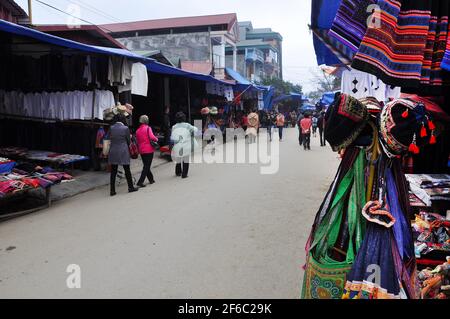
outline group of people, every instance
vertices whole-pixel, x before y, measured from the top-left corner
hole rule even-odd
[[[155,150],[158,144],[158,139],[154,134],[149,124],[149,116],[143,115],[139,118],[140,125],[135,134],[135,142],[143,163],[143,168],[139,179],[135,187],[132,176],[130,166],[131,157],[130,152],[130,147],[134,142],[125,116],[121,114],[114,115],[113,124],[105,138],[108,142],[109,148],[107,152],[108,158],[108,162],[111,168],[110,183],[110,196],[116,196],[116,179],[118,172],[118,167],[122,166],[124,170],[129,192],[135,192],[142,188],[146,187],[145,182],[147,178],[149,185],[156,183],[154,177],[151,171],[151,167]],[[193,147],[192,143],[196,142],[193,137],[199,129],[186,122],[186,115],[182,112],[176,113],[176,123],[172,128],[171,139],[174,145],[172,154],[176,162],[175,175],[184,179],[188,177],[189,167],[189,158]]]

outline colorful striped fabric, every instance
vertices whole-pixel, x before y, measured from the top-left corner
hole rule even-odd
[[[449,1],[443,0],[434,0],[432,4],[432,11],[430,21],[430,25],[424,55],[424,60],[422,70],[421,84],[427,84],[437,86],[443,85],[442,69],[441,66],[444,56],[447,40],[449,24]]]
[[[430,22],[432,1],[414,0],[378,0],[379,10],[374,14],[379,20],[379,25],[369,26],[352,64],[353,68],[375,75],[386,84],[404,87],[414,87],[419,85],[422,77],[422,69]]]
[[[356,54],[360,46],[362,40],[366,32],[369,21],[369,17],[372,12],[372,6],[378,1],[374,0],[343,0],[339,8],[331,28],[329,32],[329,36],[335,39],[351,50],[351,59]]]

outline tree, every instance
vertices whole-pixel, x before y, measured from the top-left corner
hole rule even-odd
[[[316,86],[316,90],[309,93],[308,97],[315,102],[319,101],[324,93],[329,92],[333,92],[341,90],[341,78],[327,73],[322,70],[320,73],[314,73],[313,79],[310,81]]]
[[[285,81],[281,79],[277,78],[263,78],[261,82],[262,85],[271,86],[275,87],[275,96],[281,96],[279,95],[289,94],[292,92],[300,94],[302,94],[302,86],[298,84],[295,84],[289,81]]]

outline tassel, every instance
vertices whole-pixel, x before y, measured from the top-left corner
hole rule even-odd
[[[428,125],[429,129],[433,131],[434,130],[436,129],[435,125],[432,120],[428,120]]]
[[[428,142],[432,145],[436,144],[437,143],[436,138],[432,132],[432,134],[430,138],[430,142]]]
[[[407,118],[409,115],[409,110],[407,109],[402,113],[402,117],[405,118]]]
[[[420,133],[420,137],[423,138],[427,136],[427,131],[424,124],[422,124],[421,132]]]
[[[416,144],[416,135],[414,134],[413,140],[409,147],[409,152],[410,152],[417,155],[418,154],[420,153],[420,149],[419,148]]]
[[[409,151],[414,154],[418,154],[420,153],[420,149],[419,148],[416,144],[412,143],[411,143],[409,147]]]

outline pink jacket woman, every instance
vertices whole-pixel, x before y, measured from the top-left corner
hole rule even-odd
[[[150,126],[146,124],[142,124],[136,132],[136,137],[140,154],[149,154],[154,153],[155,149],[151,144],[151,141],[158,142],[158,138],[154,136],[154,135]]]

